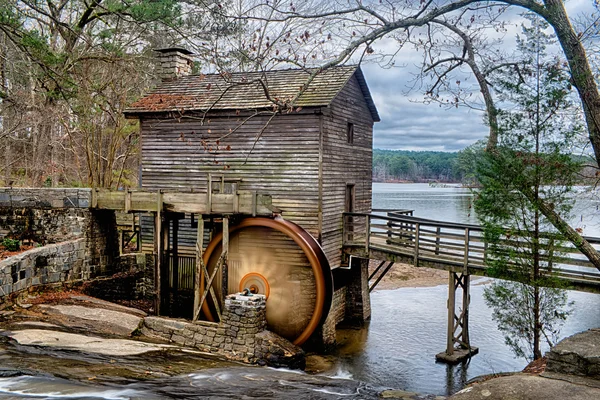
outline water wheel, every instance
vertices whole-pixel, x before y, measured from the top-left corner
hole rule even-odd
[[[280,219],[258,218],[246,218],[237,225],[230,227],[227,272],[227,293],[235,293],[247,288],[254,292],[267,296],[267,305],[266,314],[268,329],[298,345],[302,345],[323,322],[329,312],[333,290],[332,277],[329,264],[318,242],[308,233],[296,224]],[[206,248],[204,259],[209,275],[213,271],[222,252],[222,234],[217,234]],[[208,300],[202,307],[202,313],[210,322],[215,320],[214,305]],[[214,279],[213,284],[216,293],[221,293],[222,279]],[[199,288],[204,292],[204,278]]]

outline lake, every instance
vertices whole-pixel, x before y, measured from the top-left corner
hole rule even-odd
[[[398,387],[405,390],[440,395],[450,394],[460,390],[467,380],[479,375],[523,369],[527,363],[524,359],[515,359],[492,319],[492,312],[483,301],[483,288],[488,279],[483,278],[472,282],[471,292],[470,327],[471,344],[479,348],[480,353],[467,362],[454,366],[434,362],[435,355],[445,349],[447,312],[446,306],[447,290],[446,285],[427,288],[406,288],[372,292],[372,318],[369,328],[363,331],[346,331],[341,334],[348,344],[339,350],[338,370],[356,379],[379,385]],[[373,208],[394,209],[413,209],[415,216],[454,222],[478,223],[472,208],[472,193],[466,188],[437,188],[424,184],[396,184],[374,183],[373,188]],[[587,329],[600,326],[600,295],[569,291],[569,299],[574,302],[574,311],[562,329],[561,338]],[[599,234],[598,224],[593,215],[584,214],[590,210],[597,210],[598,202],[590,195],[579,199],[574,210],[583,213],[572,218],[577,225],[585,229],[584,233],[591,236]]]

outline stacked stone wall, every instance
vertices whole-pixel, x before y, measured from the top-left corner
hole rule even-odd
[[[21,240],[28,240],[43,244],[58,243],[78,238],[83,237],[90,219],[90,213],[91,189],[39,189],[17,188],[0,188],[0,240],[6,237]]]
[[[27,240],[44,245],[64,242],[84,237],[86,244],[86,262],[92,276],[105,275],[117,272],[115,268],[118,254],[118,238],[116,232],[116,224],[115,213],[109,210],[90,210],[92,192],[90,189],[54,188],[0,188],[0,241],[6,237],[19,240]]]
[[[33,286],[65,282],[84,279],[88,279],[92,273],[90,264],[86,262],[86,244],[83,238],[33,249],[7,259],[0,262],[0,304],[5,303],[10,297]]]
[[[141,331],[144,335],[156,338],[165,339],[184,346],[196,348],[204,352],[221,355],[231,360],[270,366],[283,366],[293,368],[304,368],[304,353],[301,349],[275,334],[266,330],[266,298],[262,295],[245,296],[235,294],[227,296],[220,324],[200,321],[194,323],[182,320],[178,320],[155,317],[146,317]]]

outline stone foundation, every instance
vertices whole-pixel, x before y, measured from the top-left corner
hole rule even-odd
[[[142,334],[151,337],[163,339],[185,346],[196,348],[204,352],[223,356],[228,359],[254,364],[303,369],[305,365],[304,352],[298,347],[275,334],[266,330],[266,300],[264,295],[245,296],[237,294],[227,296],[221,322],[217,323],[198,321],[194,323],[187,321],[156,317],[147,317],[141,330]]]
[[[350,267],[347,287],[345,322],[358,326],[361,326],[371,318],[371,309],[369,288],[368,279],[368,270],[369,260],[355,257],[352,257],[352,262]]]

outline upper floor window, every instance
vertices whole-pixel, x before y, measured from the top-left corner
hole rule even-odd
[[[354,124],[349,122],[348,121],[347,128],[347,143],[352,144],[354,141]]]

